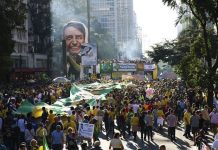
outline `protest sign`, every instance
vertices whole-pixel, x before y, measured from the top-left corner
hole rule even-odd
[[[80,121],[79,126],[78,132],[79,136],[81,136],[87,138],[88,138],[92,139],[94,130],[94,124],[85,123],[81,123]]]

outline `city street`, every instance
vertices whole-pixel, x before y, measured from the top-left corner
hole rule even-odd
[[[183,136],[184,133],[183,128],[179,127],[177,127],[176,134],[176,142],[172,142],[167,136],[167,131],[165,127],[163,131],[162,130],[162,134],[155,132],[154,133],[153,141],[147,142],[149,141],[143,141],[139,138],[140,136],[140,132],[138,132],[138,137],[136,142],[132,140],[129,139],[129,138],[125,140],[123,138],[122,141],[124,146],[126,150],[136,150],[140,149],[145,150],[158,150],[159,146],[161,145],[165,145],[167,150],[197,150],[197,146],[193,146],[193,141],[192,141],[188,139]],[[107,150],[109,149],[109,146],[110,140],[107,141],[104,134],[101,134],[101,139],[100,137],[101,145],[102,149]],[[212,137],[210,134],[209,137]]]
[[[0,146],[0,150],[166,150],[188,150],[218,150],[218,4],[218,0],[69,0],[0,0]],[[142,137],[141,130],[148,136]]]

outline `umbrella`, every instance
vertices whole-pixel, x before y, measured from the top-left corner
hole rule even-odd
[[[36,81],[32,79],[26,81],[29,83],[35,83]]]
[[[56,77],[58,78],[54,78],[53,81],[55,83],[67,83],[71,81],[65,77]]]

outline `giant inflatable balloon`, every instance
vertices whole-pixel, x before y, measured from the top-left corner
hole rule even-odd
[[[152,88],[147,88],[146,91],[146,96],[149,100],[150,99],[154,96],[154,89]]]

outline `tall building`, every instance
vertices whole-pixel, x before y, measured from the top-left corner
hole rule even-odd
[[[90,0],[90,15],[91,19],[96,18],[103,28],[107,30],[111,35],[114,40],[114,44],[115,44],[119,51],[118,56],[119,54],[118,59],[130,59],[131,56],[132,58],[134,51],[135,53],[138,49],[142,50],[138,46],[136,41],[138,40],[137,33],[137,27],[135,14],[133,10],[133,0]]]
[[[99,23],[100,23],[102,28],[106,29],[112,36],[113,39],[116,40],[117,40],[117,16],[117,9],[116,11],[117,5],[116,0],[90,0],[90,16],[91,20],[93,18],[97,19]]]
[[[133,0],[117,0],[117,33],[118,36],[117,37],[118,42],[124,43],[122,42],[127,42],[131,39],[132,39],[134,28],[134,17],[133,4]]]
[[[29,58],[28,53],[28,20],[27,18],[24,22],[24,23],[23,27],[19,26],[16,27],[12,32],[13,39],[15,42],[14,48],[14,52],[11,55],[11,56],[13,63],[13,68],[24,68],[28,67],[29,63],[28,62]],[[23,0],[23,3],[27,4],[27,0]],[[27,14],[26,14],[27,16],[29,15]]]
[[[36,25],[34,26],[35,22],[38,20],[42,19],[39,14],[42,9],[42,8],[48,11],[50,11],[49,4],[50,6],[50,2],[48,2],[46,6],[42,7],[41,7],[33,0],[23,0],[23,1],[27,6],[26,21],[25,19],[23,27],[21,27],[17,26],[12,32],[14,43],[15,41],[14,51],[11,55],[11,56],[13,63],[13,69],[15,74],[18,73],[24,74],[25,73],[32,73],[39,72],[43,71],[43,72],[47,71],[48,65],[48,53],[50,42],[50,35],[49,33],[42,38],[42,35],[40,38],[40,34],[37,31],[36,27],[38,27],[38,31],[41,31],[41,33],[45,32],[46,29],[51,30],[49,29],[51,25],[51,24],[46,25],[42,24],[41,26]],[[41,16],[45,16],[49,13],[45,13],[46,15],[42,14]]]

